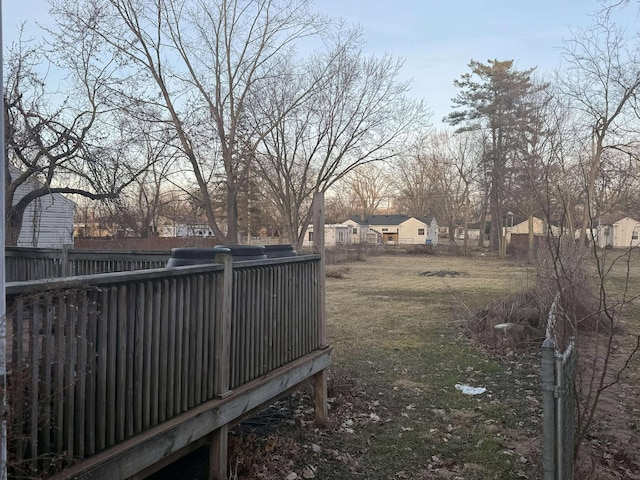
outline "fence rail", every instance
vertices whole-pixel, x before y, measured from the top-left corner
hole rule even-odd
[[[13,247],[6,247],[5,252],[6,282],[28,281],[79,275],[90,275],[104,273],[156,268],[164,267],[169,257],[169,252],[113,252],[82,250],[76,250],[68,248],[56,249],[44,249]]]
[[[317,285],[321,257],[315,254],[297,257],[247,262],[221,264],[157,269],[7,284],[7,319],[11,343],[9,352],[11,401],[10,451],[15,472],[55,471],[75,461],[95,454],[320,348],[320,300]],[[225,295],[231,300],[229,318],[225,317]]]
[[[560,298],[558,293],[551,307],[548,317],[546,335],[542,348],[542,361],[541,380],[543,395],[543,466],[544,480],[569,480],[573,478],[574,455],[574,444],[576,424],[576,397],[575,386],[576,364],[576,354],[575,340],[570,338],[563,352],[558,351],[559,345],[565,344],[556,338],[559,331],[561,336],[564,329],[558,327],[559,304]]]

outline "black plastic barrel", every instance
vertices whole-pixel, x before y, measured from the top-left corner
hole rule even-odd
[[[215,248],[224,248],[230,251],[234,261],[263,260],[267,258],[265,247],[260,245],[221,245]]]
[[[229,249],[219,247],[207,248],[193,248],[173,248],[171,251],[171,255],[167,263],[167,267],[171,267],[191,265],[210,264],[215,263],[215,255],[222,253],[230,253]]]
[[[289,244],[278,244],[276,245],[266,245],[265,250],[267,258],[273,258],[292,257],[298,255],[293,245]]]

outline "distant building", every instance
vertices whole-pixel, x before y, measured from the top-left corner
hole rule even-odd
[[[634,215],[628,215],[619,213],[602,215],[594,219],[591,224],[590,235],[594,242],[601,248],[627,248],[640,246],[640,220]]]
[[[51,248],[58,248],[64,245],[73,245],[75,203],[60,193],[52,193],[37,198],[30,202],[24,211],[22,226],[17,242],[17,246],[22,247]],[[13,200],[14,205],[30,192],[42,186],[34,177],[17,187]]]
[[[324,230],[325,246],[330,247],[341,245],[348,245],[353,244],[351,236],[350,229],[348,226],[341,224],[326,224]],[[302,246],[313,246],[314,232],[313,225],[309,225]]]
[[[438,241],[438,225],[434,217],[430,220],[424,217],[397,214],[395,215],[371,215],[363,217],[353,216],[341,224],[351,227],[352,243],[382,243],[390,245],[409,244],[429,244],[436,245]]]

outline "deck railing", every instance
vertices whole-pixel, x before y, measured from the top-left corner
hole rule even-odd
[[[219,264],[159,269],[7,284],[7,314],[10,343],[10,451],[14,473],[51,472],[106,449],[307,354],[320,347],[320,299],[317,286],[321,256],[308,255],[299,257],[235,263],[231,272],[231,260],[225,259],[226,268]]]
[[[76,250],[68,248],[56,249],[44,249],[13,247],[6,247],[5,252],[6,282],[27,281],[81,275],[90,275],[102,273],[139,270],[164,267],[169,257],[169,252],[137,252]]]

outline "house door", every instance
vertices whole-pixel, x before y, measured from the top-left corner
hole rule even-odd
[[[384,240],[386,244],[391,245],[396,245],[398,242],[398,233],[384,233]]]

